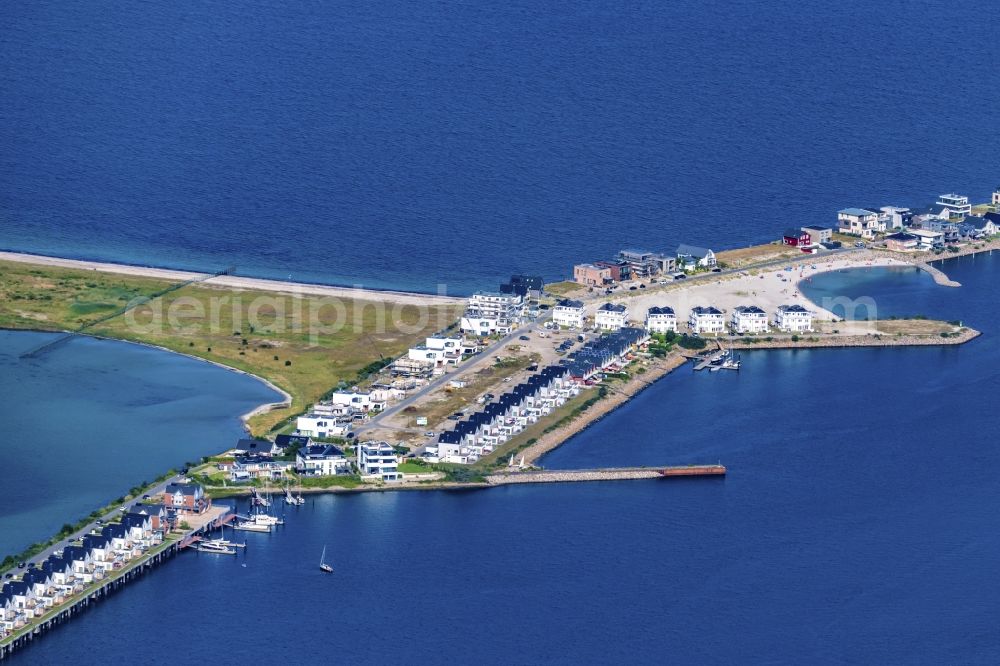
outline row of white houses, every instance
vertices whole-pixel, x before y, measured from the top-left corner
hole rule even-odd
[[[728,319],[722,311],[712,306],[699,306],[691,309],[687,322],[690,330],[700,334],[720,334],[726,332],[727,325],[734,331],[740,333],[756,333],[767,332],[772,326],[780,331],[796,333],[812,332],[814,314],[800,305],[783,305],[778,307],[770,318],[762,308],[754,305],[736,307]],[[629,326],[629,311],[626,305],[618,303],[603,303],[595,313],[595,328],[607,331],[617,331]],[[645,329],[651,333],[678,332],[678,318],[674,310],[667,306],[650,307],[646,312]],[[584,307],[582,302],[563,300],[553,310],[553,322],[561,326],[584,328]]]
[[[547,367],[471,416],[467,420],[459,422],[453,430],[441,433],[436,444],[427,447],[424,456],[428,462],[471,464],[488,454],[525,428],[564,403],[579,392],[579,387],[571,378],[567,367],[560,365]]]
[[[19,579],[6,581],[0,589],[0,639],[26,625],[33,618],[40,617],[54,607],[81,593],[86,585],[105,578],[113,570],[122,568],[126,563],[162,542],[167,511],[162,507],[138,505],[122,517],[121,522],[105,526],[100,533],[85,536],[79,544],[67,546],[60,552],[49,556],[40,566],[27,568]]]

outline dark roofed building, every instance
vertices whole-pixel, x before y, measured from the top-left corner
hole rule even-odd
[[[237,443],[233,450],[237,455],[262,455],[267,456],[280,455],[281,449],[277,444],[267,440],[249,439],[240,439]]]

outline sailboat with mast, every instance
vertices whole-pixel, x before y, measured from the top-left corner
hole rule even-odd
[[[334,568],[325,562],[326,546],[325,544],[321,555],[320,568],[323,572],[328,573],[332,573]]]

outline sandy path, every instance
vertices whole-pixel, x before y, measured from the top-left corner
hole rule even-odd
[[[465,298],[406,292],[351,288],[299,283],[257,278],[224,275],[208,279],[204,284],[219,287],[328,297],[424,306],[435,305],[450,305],[464,302]],[[10,252],[0,252],[0,260],[53,267],[95,271],[176,281],[183,281],[203,277],[208,274],[187,271],[68,259]]]

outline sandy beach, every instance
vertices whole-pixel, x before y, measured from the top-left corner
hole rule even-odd
[[[822,322],[840,321],[838,317],[806,298],[799,289],[799,283],[821,273],[845,269],[913,265],[892,257],[865,252],[859,252],[825,257],[805,258],[780,266],[763,269],[750,269],[716,278],[706,277],[686,282],[674,282],[658,287],[648,287],[640,292],[627,291],[588,301],[586,308],[586,315],[592,318],[598,306],[607,301],[625,303],[629,309],[629,317],[634,321],[642,321],[648,308],[656,306],[668,306],[674,309],[680,323],[684,324],[691,309],[698,306],[714,306],[728,315],[738,306],[757,305],[771,316],[779,305],[798,304],[815,313],[816,320]],[[841,332],[848,333],[852,325],[848,324]],[[792,266],[792,271],[785,270],[783,266]]]
[[[420,293],[340,287],[228,275],[209,278],[202,285],[223,288],[249,290],[349,299],[423,306],[456,304],[464,302],[465,298]],[[183,281],[204,277],[209,274],[169,269],[79,260],[0,251],[0,260],[52,267],[95,271],[176,281]]]

